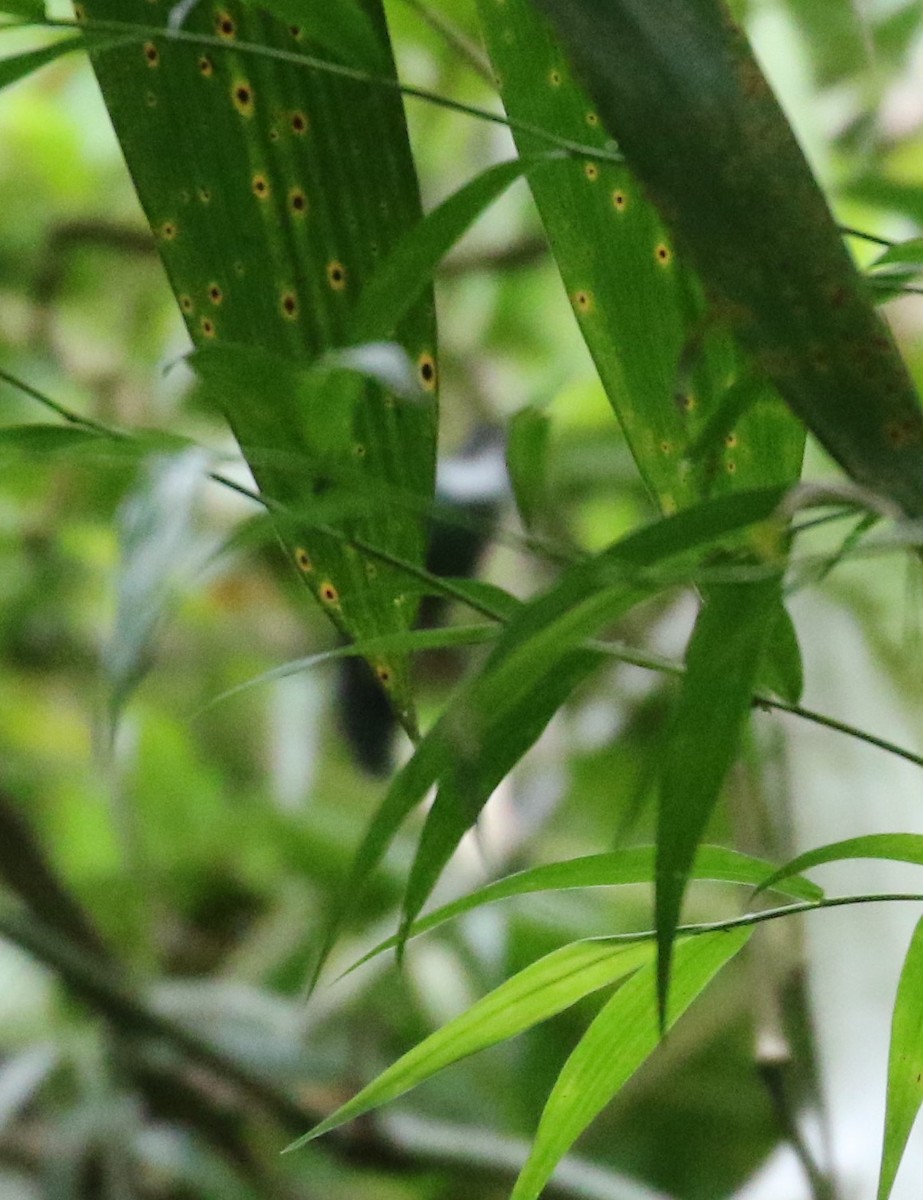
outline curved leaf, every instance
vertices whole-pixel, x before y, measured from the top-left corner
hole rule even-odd
[[[558,1163],[576,1139],[657,1047],[659,1036],[653,965],[640,969],[605,1005],[563,1067],[543,1111],[531,1154],[515,1185],[511,1200],[536,1200]],[[737,930],[699,936],[681,941],[676,948],[675,975],[667,1024],[672,1026],[720,969],[746,944],[751,930]]]
[[[779,883],[815,866],[852,859],[883,859],[923,866],[923,835],[907,833],[865,835],[836,842],[801,854],[774,872],[759,885],[757,892],[774,888]]]
[[[518,973],[455,1019],[417,1045],[337,1111],[287,1149],[292,1150],[393,1099],[462,1058],[514,1036],[570,1006],[587,995],[631,973],[650,960],[653,952],[651,942],[619,942],[609,938],[574,943],[551,953]]]
[[[889,1061],[885,1129],[877,1200],[888,1200],[898,1171],[909,1136],[923,1102],[923,919],[916,927],[903,965],[893,1012]]]

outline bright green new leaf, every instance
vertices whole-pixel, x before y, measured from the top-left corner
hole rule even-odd
[[[891,268],[913,267],[918,271],[923,268],[923,238],[918,237],[891,246],[871,264],[870,269],[876,271],[886,267]]]
[[[514,897],[542,892],[644,883],[653,883],[655,876],[655,846],[641,846],[529,868],[493,882],[416,920],[407,932],[405,940],[410,940],[441,926],[482,906]],[[723,847],[699,846],[689,874],[690,880],[715,881],[756,886],[774,870],[767,861]],[[823,900],[824,890],[799,875],[788,880],[776,890],[797,899],[812,902]],[[398,944],[398,936],[393,936],[380,943],[355,963],[350,970]]]
[[[671,949],[695,852],[720,793],[727,772],[734,760],[750,708],[759,670],[780,604],[781,582],[778,576],[763,581],[710,585],[690,641],[680,694],[663,746],[658,808],[656,910],[658,945],[658,992],[661,1014],[665,1017],[670,977]]]
[[[923,866],[923,835],[907,833],[884,833],[860,836],[832,843],[801,854],[770,875],[759,886],[758,891],[767,890],[796,874],[800,874],[813,867],[829,863],[855,859],[883,859]]]
[[[472,1008],[418,1044],[347,1103],[287,1149],[293,1149],[397,1097],[457,1061],[487,1047],[513,1037],[569,1007],[587,995],[634,972],[650,960],[653,952],[650,941],[622,942],[612,939],[596,939],[570,944],[533,963],[475,1004]]]
[[[617,143],[675,237],[678,251],[697,269],[719,311],[788,404],[857,483],[889,498],[908,516],[923,516],[923,413],[912,381],[889,331],[877,314],[795,137],[740,30],[722,0],[660,0],[534,0],[552,20],[593,99],[601,122]]]
[[[517,1181],[510,1200],[536,1200],[563,1156],[583,1131],[658,1046],[659,1034],[653,965],[643,967],[615,993],[599,1013],[564,1066],[546,1103],[530,1156]],[[751,930],[736,930],[686,938],[677,945],[668,1024],[672,1026],[724,965],[747,943]]]
[[[877,1200],[888,1200],[894,1183],[909,1136],[923,1101],[923,919],[917,925],[906,956],[899,983],[893,1012],[888,1072],[887,1100],[882,1158]]]

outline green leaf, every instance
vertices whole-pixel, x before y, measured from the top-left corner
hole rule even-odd
[[[429,213],[395,245],[375,273],[365,289],[353,318],[352,330],[354,341],[365,342],[388,337],[430,283],[441,260],[484,211],[517,179],[527,171],[560,156],[558,151],[526,160],[516,160],[493,165],[470,181]]]
[[[549,418],[540,410],[534,407],[527,407],[517,412],[508,425],[506,462],[519,514],[526,529],[532,529],[548,502],[547,485],[547,473],[550,426]]]
[[[423,566],[435,478],[437,366],[433,297],[425,282],[415,289],[392,333],[407,358],[364,371],[365,379],[333,367],[356,366],[351,327],[354,313],[379,264],[421,218],[421,205],[400,95],[396,84],[381,0],[343,5],[287,4],[294,19],[280,22],[262,11],[228,0],[221,5],[198,3],[185,16],[181,37],[160,36],[91,56],[106,104],[193,345],[247,347],[255,356],[223,395],[223,411],[241,445],[293,567],[344,638],[362,640],[407,631],[415,622],[417,599],[397,562]],[[296,60],[308,33],[298,13],[330,42],[346,30],[369,29],[381,63],[375,84],[311,69]],[[416,733],[409,664],[397,654],[370,663],[407,731]],[[167,24],[172,6],[151,7],[145,0],[82,0],[85,20]],[[323,360],[330,371],[307,382],[298,372]],[[318,62],[331,54],[323,41],[309,46]],[[249,52],[254,44],[276,52],[275,58]],[[417,379],[417,389],[409,388],[407,359]],[[403,397],[423,391],[426,401]]]
[[[551,18],[595,104],[601,123],[612,135],[674,236],[678,251],[696,268],[718,311],[794,411],[856,482],[886,497],[908,516],[923,516],[923,415],[914,384],[889,331],[877,313],[796,139],[741,32],[721,0],[661,0],[536,0],[537,7]]]
[[[898,268],[913,267],[918,271],[923,269],[923,238],[918,237],[891,246],[871,264],[870,269],[876,271],[884,267]]]
[[[802,697],[804,684],[803,662],[795,626],[787,609],[780,599],[775,617],[770,616],[771,627],[755,690],[771,693],[794,705],[799,703]]]
[[[655,1000],[654,971],[652,964],[637,971],[603,1007],[565,1064],[545,1105],[530,1156],[517,1181],[510,1200],[536,1200],[562,1157],[604,1107],[653,1052],[659,1043],[658,1013]],[[683,940],[677,945],[673,987],[667,1024],[672,1026],[722,967],[745,946],[751,931],[737,930],[709,934]]]
[[[11,15],[26,21],[44,22],[46,16],[44,0],[4,0],[0,5],[0,14]]]
[[[895,1180],[908,1139],[923,1100],[923,919],[916,926],[903,966],[893,1010],[889,1059],[885,1127],[880,1175],[877,1200],[888,1200]]]
[[[564,158],[527,178],[574,314],[639,469],[660,510],[671,513],[708,496],[795,480],[800,472],[804,430],[763,380],[751,388],[751,403],[728,413],[718,438],[708,445],[709,454],[697,456],[692,449],[725,401],[728,385],[748,370],[726,324],[712,314],[704,290],[633,173],[624,163],[610,162],[611,138],[599,121],[594,104],[572,72],[551,29],[529,0],[478,0],[480,20],[505,109],[512,120],[599,148],[599,158]],[[541,139],[517,126],[513,131],[520,154],[529,155],[542,147]]]
[[[90,446],[97,447],[101,444],[114,443],[117,439],[110,439],[94,431],[67,425],[39,424],[0,427],[0,451],[5,450],[42,454],[66,452]]]
[[[796,874],[800,874],[813,867],[829,863],[855,859],[882,859],[923,866],[923,835],[907,833],[884,833],[859,836],[832,843],[801,854],[770,875],[760,885],[757,892],[767,890]]]
[[[702,549],[742,536],[742,531],[756,525],[750,536],[769,554],[780,544],[775,514],[785,489],[770,488],[723,497],[700,504],[635,532],[599,554],[567,568],[549,591],[518,608],[480,673],[457,692],[449,706],[419,744],[414,755],[393,780],[356,853],[340,902],[334,909],[323,938],[313,976],[315,983],[340,927],[357,894],[386,851],[398,829],[435,782],[441,785],[426,826],[405,898],[404,931],[411,925],[454,845],[475,820],[497,783],[538,737],[561,703],[607,658],[603,652],[581,647],[584,640],[672,579],[687,579]],[[659,573],[653,581],[644,574],[656,565]]]
[[[334,4],[318,4],[308,0],[245,0],[254,8],[264,10],[301,30],[301,36],[317,43],[346,65],[364,68],[371,72],[390,71],[389,55],[367,14],[355,0],[339,0]]]
[[[622,850],[537,866],[493,882],[416,920],[405,934],[408,941],[485,905],[518,896],[544,892],[653,882],[655,877],[655,846],[640,846]],[[774,870],[767,861],[722,847],[700,846],[689,874],[690,880],[712,881],[758,885]],[[805,878],[799,876],[788,880],[779,891],[800,900],[814,902],[823,899],[823,890]],[[353,965],[351,971],[381,953],[398,945],[400,938],[396,935],[382,941]]]
[[[21,80],[40,68],[73,51],[85,51],[105,45],[117,44],[120,39],[80,34],[74,37],[69,37],[40,48],[0,59],[0,90]]]
[[[286,1149],[292,1150],[404,1093],[451,1064],[478,1051],[515,1036],[572,1005],[589,994],[637,970],[652,958],[651,942],[621,942],[611,939],[597,939],[574,943],[549,954],[518,973],[451,1022],[422,1041],[319,1125]]]
[[[734,758],[748,717],[759,668],[780,603],[781,579],[772,577],[764,581],[710,585],[689,644],[680,694],[665,740],[659,794],[657,844],[656,924],[658,940],[658,995],[662,1015],[666,1013],[672,944],[694,855]]]

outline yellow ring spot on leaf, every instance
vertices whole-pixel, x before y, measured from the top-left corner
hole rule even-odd
[[[599,169],[596,163],[587,162],[584,167],[584,172],[587,179],[591,182],[596,182],[599,177]]]
[[[735,432],[731,431],[725,438],[725,445],[729,448],[735,448],[738,444],[739,440]]]
[[[587,315],[593,309],[593,298],[591,292],[584,290],[580,290],[573,295],[573,302],[574,306],[581,315]]]
[[[187,294],[179,295],[179,303],[182,311],[187,314],[193,314],[195,307],[194,302],[191,296]]]
[[[154,42],[148,40],[143,47],[143,52],[148,66],[153,69],[159,67],[160,63],[160,54],[158,48]]]
[[[236,38],[237,29],[236,24],[233,18],[227,11],[220,10],[216,13],[215,24],[217,35],[225,40],[232,40]]]
[[[376,676],[381,684],[386,688],[390,686],[393,679],[393,675],[391,670],[386,664],[376,664],[375,669]]]
[[[311,572],[314,568],[310,557],[307,551],[301,547],[297,547],[295,553],[295,558],[296,564],[299,570],[305,573]]]
[[[237,80],[232,86],[231,92],[232,100],[236,109],[241,115],[249,118],[253,115],[254,107],[253,92],[249,83],[245,80]]]
[[[293,133],[299,136],[304,135],[307,131],[309,127],[309,120],[306,114],[299,110],[292,113],[290,122]]]
[[[159,229],[159,235],[164,240],[170,241],[175,240],[178,234],[178,230],[176,224],[170,220],[162,223]]]
[[[267,177],[261,173],[257,173],[252,180],[252,189],[255,196],[261,200],[268,200],[271,194],[271,188]]]
[[[624,212],[627,207],[628,200],[625,192],[620,189],[616,189],[612,194],[612,199],[613,207],[619,212]]]
[[[308,207],[308,202],[305,192],[300,188],[297,187],[290,189],[288,198],[289,202],[289,207],[293,214],[298,217],[302,217],[306,215]]]
[[[209,284],[208,293],[210,301],[216,306],[220,305],[223,300],[223,292],[220,286],[216,283]]]
[[[672,260],[672,253],[669,247],[664,243],[659,243],[655,251],[655,256],[659,264],[665,266],[669,265]]]
[[[427,392],[434,392],[438,384],[438,375],[434,357],[429,352],[423,352],[418,359],[418,373],[421,386]]]
[[[201,320],[200,325],[203,336],[210,339],[215,337],[217,332],[214,322],[209,317],[203,317]]]
[[[282,294],[280,301],[280,309],[284,318],[288,320],[293,321],[297,319],[299,310],[298,301],[297,297],[294,292],[288,291]]]
[[[586,113],[586,123],[591,127],[597,127],[599,124],[599,118],[597,112],[591,111]]]
[[[214,73],[214,64],[212,59],[208,55],[202,54],[198,61],[198,68],[201,75],[206,78],[212,77]]]
[[[329,581],[325,581],[320,585],[319,592],[320,597],[323,602],[329,605],[337,605],[340,599],[338,591],[334,585]]]
[[[337,260],[334,260],[327,264],[327,277],[329,285],[334,291],[344,291],[347,285],[347,276],[346,269],[342,263]]]
[[[553,69],[549,75],[549,82],[551,86],[555,88],[560,87],[562,80],[561,72],[557,69]]]

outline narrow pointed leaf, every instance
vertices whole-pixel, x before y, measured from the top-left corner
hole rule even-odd
[[[403,1094],[447,1066],[482,1049],[515,1036],[576,1003],[580,999],[640,968],[653,954],[650,942],[622,943],[607,939],[572,943],[530,965],[475,1004],[472,1008],[417,1045],[352,1099],[288,1149],[293,1149]]]
[[[664,745],[658,808],[656,917],[658,941],[658,994],[661,1011],[665,1015],[670,977],[671,950],[691,865],[729,768],[735,758],[767,642],[780,601],[780,579],[774,577],[762,582],[711,586],[690,640],[680,693]]]
[[[907,833],[883,833],[860,836],[832,843],[801,854],[768,876],[759,886],[758,891],[767,890],[796,874],[800,874],[813,867],[829,863],[857,859],[880,859],[901,862],[923,866],[923,835]]]
[[[197,46],[168,34],[91,56],[107,107],[192,341],[198,347],[239,346],[289,362],[289,373],[246,372],[224,395],[224,411],[273,514],[289,559],[333,623],[349,638],[375,638],[407,630],[415,620],[416,596],[405,594],[406,575],[386,561],[366,559],[353,546],[360,541],[408,563],[422,565],[435,472],[437,364],[432,296],[424,283],[392,331],[412,365],[425,401],[405,401],[388,386],[335,371],[315,390],[289,386],[293,375],[328,353],[350,347],[353,314],[380,263],[422,215],[400,95],[396,91],[246,52],[251,43],[295,54],[308,47],[309,24],[324,37],[309,44],[314,57],[341,59],[327,48],[337,31],[361,29],[379,64],[375,74],[396,79],[380,0],[354,0],[348,5],[320,5],[288,3],[286,23],[230,0],[222,5],[198,3],[186,13],[182,31],[218,39],[222,46]],[[146,0],[84,0],[80,18],[150,25],[170,18],[165,4],[153,10]],[[407,662],[398,654],[371,664],[407,729],[416,729]],[[309,517],[334,480],[352,477],[364,503],[329,520],[334,529],[326,534]]]
[[[496,881],[435,910],[414,922],[407,932],[406,939],[411,940],[485,905],[520,896],[542,892],[654,882],[656,847],[642,846],[533,867]],[[715,881],[746,885],[759,885],[773,870],[767,861],[723,847],[700,846],[689,874],[690,880]],[[823,899],[824,890],[802,876],[795,876],[783,882],[777,890],[796,899],[813,902]],[[350,970],[398,945],[397,935],[384,940],[356,962]]]
[[[428,286],[440,262],[481,214],[516,180],[531,168],[536,168],[561,155],[558,151],[528,160],[514,160],[489,167],[435,208],[415,227],[407,232],[382,263],[366,288],[353,318],[352,331],[357,342],[389,337],[422,292]]]
[[[838,462],[860,484],[891,499],[907,516],[923,515],[923,414],[912,380],[888,330],[877,313],[795,137],[740,30],[722,0],[661,0],[535,0],[536,7],[550,17],[593,100],[602,124],[614,138],[672,232],[678,251],[695,267],[726,320],[783,397]]]
[[[69,37],[40,48],[0,59],[0,89],[12,85],[42,67],[55,61],[62,56],[73,51],[85,51],[95,47],[119,44],[120,39],[109,36],[81,36]]]
[[[707,456],[696,458],[689,453],[741,369],[741,357],[727,324],[714,318],[701,285],[629,166],[609,161],[610,135],[599,120],[597,107],[575,77],[554,34],[530,0],[479,0],[478,13],[504,105],[511,119],[599,147],[600,159],[563,159],[529,175],[529,183],[579,327],[644,480],[662,512],[672,512],[707,496],[794,480],[800,472],[804,430],[762,381],[755,402],[739,412]],[[513,129],[520,153],[530,155],[542,146],[535,134]]]
[[[507,465],[520,518],[527,529],[534,527],[547,503],[547,464],[551,425],[548,417],[537,408],[527,407],[515,414],[508,427]]]
[[[605,653],[581,648],[581,643],[665,583],[665,574],[652,583],[635,582],[651,567],[668,567],[684,578],[704,548],[738,537],[753,524],[761,526],[760,544],[771,547],[777,543],[777,524],[773,518],[785,490],[769,488],[708,501],[635,532],[594,557],[567,569],[549,591],[521,607],[509,622],[481,672],[458,693],[395,779],[358,848],[339,905],[335,908],[322,940],[314,973],[315,981],[358,890],[384,855],[398,829],[434,783],[448,781],[445,802],[438,796],[429,818],[436,827],[409,888],[414,900],[406,905],[403,923],[405,932],[419,912],[429,886],[457,840],[476,819],[496,784],[536,739],[572,690],[606,659]],[[489,751],[479,760],[480,749],[489,744]],[[453,809],[460,792],[464,801]]]
[[[889,1199],[907,1142],[923,1101],[923,919],[915,929],[902,970],[893,1011],[889,1060],[884,1139],[877,1200]]]
[[[656,1048],[660,1039],[654,981],[654,965],[640,968],[603,1007],[562,1069],[544,1109],[530,1156],[517,1181],[510,1200],[536,1200],[559,1162],[577,1138]],[[684,940],[677,945],[674,982],[667,1024],[673,1025],[717,973],[747,943],[750,929],[708,934]]]

